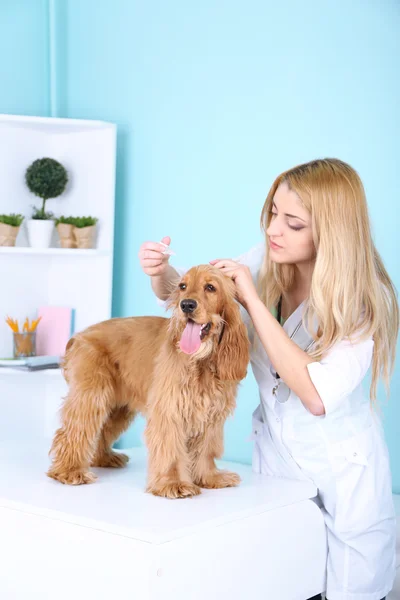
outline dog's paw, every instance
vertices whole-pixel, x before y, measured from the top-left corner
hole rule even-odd
[[[99,456],[94,458],[91,466],[95,467],[112,468],[121,468],[125,467],[129,460],[129,458],[126,454],[113,452],[111,451]]]
[[[192,483],[188,482],[171,482],[156,486],[149,486],[146,491],[154,495],[172,499],[183,498],[187,498],[195,496],[200,494],[201,492],[200,488],[196,485]]]
[[[208,474],[202,478],[199,482],[197,482],[200,487],[210,489],[217,489],[229,487],[234,487],[239,485],[242,479],[235,473],[227,471],[218,471],[213,473]]]
[[[48,476],[64,484],[73,485],[78,485],[94,483],[97,479],[96,475],[90,472],[77,470],[66,472],[61,472],[50,469],[47,473]]]

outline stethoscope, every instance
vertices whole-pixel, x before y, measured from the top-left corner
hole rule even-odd
[[[271,375],[275,378],[275,384],[272,390],[272,392],[277,402],[282,403],[280,404],[287,402],[290,396],[291,392],[290,388],[288,387],[286,383],[282,381],[278,373],[274,369],[271,364],[270,371]],[[278,301],[277,311],[277,315],[276,317],[279,324],[281,324],[282,295]],[[289,337],[294,341],[295,336],[301,328],[303,323],[302,318]],[[312,338],[304,350],[304,353],[308,351],[315,342]]]

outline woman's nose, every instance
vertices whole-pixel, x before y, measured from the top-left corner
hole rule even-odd
[[[268,228],[267,229],[267,235],[270,236],[278,236],[282,235],[282,230],[281,225],[279,222],[278,217],[274,217],[271,221]]]

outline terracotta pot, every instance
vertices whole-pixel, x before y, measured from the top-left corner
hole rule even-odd
[[[94,247],[95,236],[96,226],[91,226],[80,228],[74,227],[74,234],[77,244],[77,248],[85,249],[89,249]]]
[[[60,239],[60,246],[63,248],[76,248],[77,246],[76,241],[74,235],[74,226],[70,224],[60,223],[56,226]]]
[[[18,226],[13,226],[2,223],[0,223],[0,246],[15,246],[17,235],[19,231],[20,227]]]

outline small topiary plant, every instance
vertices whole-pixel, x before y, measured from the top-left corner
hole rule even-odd
[[[20,214],[16,214],[12,213],[7,215],[4,214],[0,215],[0,223],[15,227],[19,227],[23,221],[24,220],[24,216]]]
[[[25,176],[26,183],[30,191],[42,199],[42,206],[39,210],[34,206],[33,219],[47,220],[52,218],[53,214],[45,211],[45,204],[48,199],[58,197],[64,192],[68,179],[68,175],[66,170],[61,163],[51,158],[36,159],[27,169]]]

